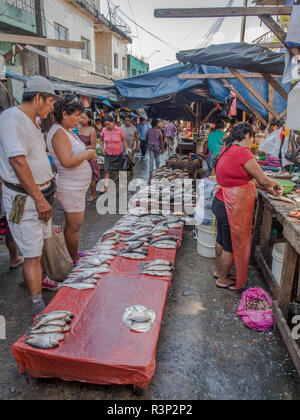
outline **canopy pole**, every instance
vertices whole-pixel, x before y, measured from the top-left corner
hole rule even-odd
[[[236,70],[237,69],[230,68],[230,70],[238,79],[251,93],[273,116],[275,118],[280,121],[280,117],[279,115],[263,98],[243,76],[243,75]]]
[[[225,86],[230,90],[234,91],[238,99],[254,114],[259,121],[261,121],[267,128],[268,124],[267,122],[248,102],[247,102],[239,92],[234,89],[226,79],[221,79]]]

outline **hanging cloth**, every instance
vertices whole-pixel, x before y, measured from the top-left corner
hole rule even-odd
[[[248,271],[251,249],[252,230],[256,188],[254,182],[252,181],[247,184],[242,186],[229,188],[225,187],[222,187],[225,204],[230,225],[234,259],[237,273],[237,282],[236,287],[238,291],[246,285],[248,277]]]

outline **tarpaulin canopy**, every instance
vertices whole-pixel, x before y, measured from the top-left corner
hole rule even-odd
[[[230,83],[235,90],[268,122],[268,118],[269,112],[261,102],[237,79],[230,79]],[[228,95],[228,89],[220,79],[208,79],[207,81],[211,95],[219,101],[225,101]],[[269,91],[270,87],[267,81],[263,78],[249,78],[245,77],[247,81],[260,95],[266,102],[269,102]],[[274,103],[273,108],[279,115],[286,109],[287,105],[286,101],[274,90]],[[206,74],[221,74],[230,73],[229,69],[212,66],[202,65],[200,72]],[[248,112],[250,111],[245,105],[238,101],[238,108]],[[275,79],[284,87],[287,92],[289,92],[289,85],[283,85],[281,77]],[[246,74],[241,70],[242,75]]]
[[[185,64],[207,65],[232,68],[253,72],[265,73],[279,75],[283,75],[285,64],[285,54],[274,52],[255,44],[239,43],[227,43],[229,44],[214,45],[204,48],[187,52],[181,52],[177,54],[177,60]]]
[[[140,106],[156,104],[170,100],[174,98],[174,96],[181,92],[183,96],[180,101],[180,105],[187,104],[192,100],[189,98],[184,98],[185,92],[190,93],[190,89],[195,87],[199,88],[203,87],[202,91],[198,93],[196,91],[194,95],[209,95],[209,92],[205,91],[204,88],[202,81],[196,80],[182,80],[178,78],[178,74],[193,74],[199,72],[199,67],[190,64],[186,65],[180,64],[173,64],[145,74],[121,80],[115,81],[115,85],[119,92],[122,105],[131,106]]]
[[[89,86],[90,85],[84,85],[80,86],[77,82],[64,81],[54,78],[49,78],[49,82],[50,81],[55,91],[68,92],[75,92],[80,95],[106,100],[116,101],[117,99],[116,95],[110,90],[113,88],[106,89],[98,88],[93,85]],[[12,73],[6,72],[2,72],[7,78],[11,78],[17,80],[21,82],[25,82],[27,80],[31,77],[21,75],[17,75]]]

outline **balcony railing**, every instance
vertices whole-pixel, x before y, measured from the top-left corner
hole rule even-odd
[[[26,12],[30,13],[34,13],[35,11],[35,4],[34,0],[4,0],[7,4],[11,4],[13,6],[21,9]]]

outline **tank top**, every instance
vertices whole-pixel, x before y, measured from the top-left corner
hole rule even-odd
[[[73,156],[76,156],[80,155],[86,151],[86,147],[80,140],[76,134],[67,131],[60,124],[54,124],[50,130],[47,137],[47,146],[55,165],[57,169],[56,184],[59,189],[70,190],[88,190],[91,181],[92,173],[91,168],[87,160],[86,160],[78,166],[71,168],[66,168],[62,165],[55,152],[52,145],[52,140],[54,136],[59,129],[63,130],[68,136],[72,149]]]

